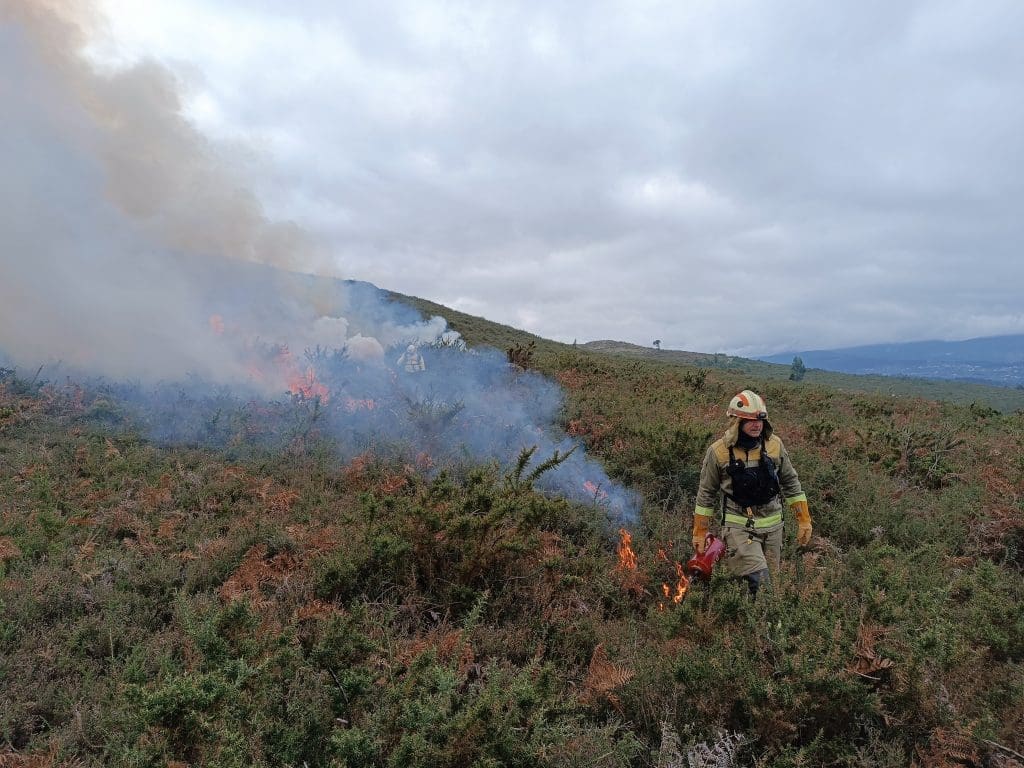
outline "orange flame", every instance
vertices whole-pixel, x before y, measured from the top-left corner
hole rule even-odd
[[[630,533],[623,528],[619,532],[621,537],[620,542],[617,548],[618,560],[617,569],[627,571],[636,571],[638,566],[638,559],[636,554],[631,545],[632,538]]]
[[[671,598],[673,603],[680,604],[687,593],[690,581],[685,574],[684,569],[681,563],[677,561],[674,564],[677,576],[677,583],[673,589],[668,583],[662,583],[662,591],[666,599]]]
[[[209,317],[209,326],[212,332],[216,335],[223,335],[225,328],[224,320],[222,316],[218,314],[214,314]]]
[[[329,393],[327,387],[317,381],[313,369],[309,368],[304,374],[302,373],[289,377],[288,384],[288,391],[296,395],[300,395],[308,400],[318,396],[322,402],[326,403],[328,399]]]
[[[291,393],[309,399],[319,397],[322,402],[327,403],[329,392],[326,386],[317,381],[314,370],[311,366],[303,373],[299,367],[287,346],[283,346],[276,357],[276,362],[286,375],[287,390]]]

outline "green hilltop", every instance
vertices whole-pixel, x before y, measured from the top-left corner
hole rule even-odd
[[[1024,409],[1024,390],[966,381],[929,379],[907,376],[862,375],[841,373],[807,367],[800,382],[807,385],[823,385],[840,391],[884,394],[901,397],[916,397],[990,407],[1006,413]],[[790,364],[779,364],[728,355],[654,349],[618,341],[594,341],[581,345],[586,349],[655,362],[666,362],[681,365],[726,370],[754,376],[769,381],[789,380],[792,369]]]
[[[631,766],[737,765],[794,766],[1016,765],[1024,746],[1024,413],[968,384],[933,391],[920,382],[808,373],[801,382],[788,381],[787,366],[608,343],[561,345],[426,301],[390,294],[429,315],[442,314],[469,344],[510,350],[517,363],[559,381],[566,397],[558,425],[644,500],[639,521],[609,521],[604,508],[537,494],[517,470],[491,464],[437,467],[424,455],[410,460],[384,446],[345,462],[315,428],[316,402],[283,403],[281,423],[303,425],[280,451],[261,450],[246,441],[262,414],[218,412],[219,428],[237,431],[225,448],[161,445],[144,438],[114,390],[27,380],[6,369],[0,378],[0,765],[107,766]],[[687,559],[696,480],[706,446],[724,427],[725,402],[745,386],[759,390],[801,476],[816,527],[812,545],[798,552],[788,529],[782,571],[757,603],[720,571],[675,605],[676,562]],[[637,566],[623,565],[621,528],[630,535]]]
[[[916,397],[993,408],[1005,414],[1024,409],[1024,390],[966,381],[940,380],[901,376],[857,375],[807,368],[801,383],[811,386],[821,385],[841,391],[880,394],[902,397]],[[768,381],[789,381],[791,366],[729,355],[654,348],[614,340],[597,340],[574,345],[579,349],[644,361],[655,364],[667,364],[746,374]],[[390,292],[389,298],[412,306],[427,315],[440,315],[472,345],[483,345],[504,349],[533,342],[539,351],[548,353],[574,346],[551,341],[515,328],[453,310],[431,301]]]

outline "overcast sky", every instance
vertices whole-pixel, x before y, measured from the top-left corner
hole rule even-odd
[[[167,72],[184,117],[217,147],[244,159],[252,191],[272,220],[291,220],[305,230],[318,256],[291,265],[367,281],[564,341],[610,338],[679,349],[749,355],[876,342],[1024,333],[1024,210],[1024,5],[1015,0],[787,2],[721,0],[512,2],[411,0],[385,3],[326,0],[98,0],[106,21],[89,31],[88,60],[105,73],[142,63]]]

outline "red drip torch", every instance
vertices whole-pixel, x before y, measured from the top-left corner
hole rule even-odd
[[[726,548],[724,542],[710,533],[706,535],[704,552],[693,556],[686,564],[686,572],[692,577],[698,577],[705,580],[710,578],[714,565],[724,556]]]

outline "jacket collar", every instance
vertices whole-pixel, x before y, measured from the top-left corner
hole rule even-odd
[[[729,417],[729,425],[723,436],[723,443],[728,448],[734,447],[738,441],[740,425],[740,419],[736,417]],[[762,435],[766,443],[772,437],[773,429],[769,421],[765,419]]]

